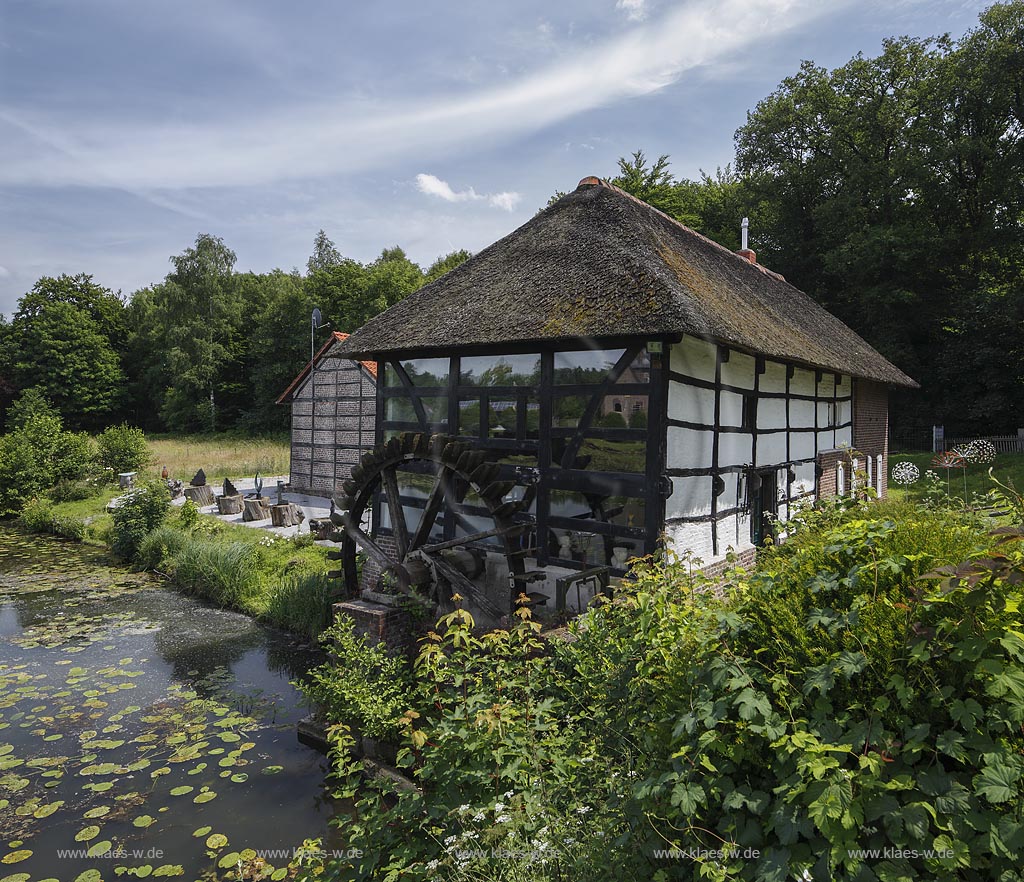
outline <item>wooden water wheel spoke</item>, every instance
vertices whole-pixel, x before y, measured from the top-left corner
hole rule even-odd
[[[450,585],[454,591],[459,593],[470,600],[483,611],[494,617],[500,617],[507,614],[508,610],[501,610],[496,606],[467,578],[457,569],[446,562],[442,556],[430,558],[434,566]]]
[[[427,498],[425,507],[410,544],[410,549],[420,548],[428,538],[438,515],[445,500],[445,486],[439,475]]]
[[[343,518],[346,535],[350,538],[373,559],[386,568],[391,568],[397,562],[359,527],[350,514],[345,514]]]
[[[410,548],[408,528],[401,500],[396,471],[388,468],[381,473],[381,477],[390,513],[391,527],[394,534],[399,556],[403,559]]]
[[[333,518],[344,524],[343,558],[345,579],[351,593],[356,594],[361,586],[356,551],[362,549],[374,565],[362,575],[368,586],[388,591],[396,585],[403,591],[415,589],[435,596],[441,583],[467,598],[472,607],[497,620],[511,612],[510,584],[524,572],[524,563],[513,542],[522,532],[523,524],[513,519],[526,508],[520,503],[502,501],[512,483],[496,481],[500,467],[486,460],[486,454],[450,437],[408,435],[393,439],[364,456],[343,485],[344,495]],[[410,531],[401,498],[399,476],[404,471],[433,476],[433,482],[414,530]],[[369,535],[360,522],[379,494],[386,499],[391,542]],[[443,509],[449,538],[437,543],[429,540]],[[459,510],[470,492],[474,496],[472,520]],[[469,535],[451,537],[454,524]],[[495,553],[505,558],[505,566],[495,566]],[[494,526],[479,523],[488,517]],[[482,539],[493,541],[481,546]],[[375,531],[386,526],[378,523]]]

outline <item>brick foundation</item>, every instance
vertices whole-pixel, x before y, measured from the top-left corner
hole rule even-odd
[[[333,610],[335,618],[343,614],[354,622],[354,630],[357,635],[365,636],[370,645],[383,644],[391,655],[408,656],[415,650],[415,643],[412,636],[412,622],[410,614],[406,609],[360,600],[352,600],[335,604]]]

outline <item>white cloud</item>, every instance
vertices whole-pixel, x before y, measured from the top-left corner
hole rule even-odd
[[[457,192],[446,182],[430,174],[421,173],[416,175],[417,189],[424,194],[435,196],[449,202],[459,202],[483,199],[484,197],[477,194],[472,187],[465,191]]]
[[[379,168],[414,153],[418,156],[448,156],[479,143],[520,138],[583,112],[664,89],[694,68],[722,64],[750,48],[826,13],[833,14],[850,0],[824,4],[810,0],[694,0],[653,21],[626,30],[601,44],[589,44],[541,69],[455,96],[441,93],[396,102],[336,100],[277,108],[258,115],[248,109],[200,123],[140,124],[139,120],[101,117],[94,112],[79,119],[69,112],[47,116],[40,111],[0,106],[0,184],[59,186],[114,187],[145,195],[194,187],[250,186]]]
[[[617,0],[616,4],[616,8],[626,12],[627,16],[630,20],[637,21],[643,20],[647,17],[646,0]]]
[[[5,279],[10,277],[11,275],[10,271],[2,265],[0,265],[0,279]]]
[[[494,194],[478,194],[473,187],[460,191],[454,190],[449,183],[431,174],[421,173],[416,175],[416,187],[422,193],[440,198],[448,202],[487,201],[489,205],[510,212],[514,210],[521,200],[521,195],[516,192],[505,191]]]
[[[489,203],[493,206],[504,210],[510,212],[514,210],[521,200],[521,195],[517,192],[505,192],[494,194],[489,197]]]

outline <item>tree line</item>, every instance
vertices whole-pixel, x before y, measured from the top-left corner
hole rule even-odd
[[[650,162],[641,150],[620,161],[612,182],[729,248],[739,248],[741,217],[751,218],[751,244],[762,261],[825,306],[922,385],[921,391],[895,393],[890,413],[895,425],[942,423],[954,432],[1004,432],[1024,424],[1024,0],[990,6],[963,38],[889,38],[874,59],[859,55],[832,71],[808,62],[756,105],[735,135],[735,162],[695,180],[675,177],[667,155]],[[234,254],[219,237],[204,234],[177,257],[164,281],[123,298],[84,275],[39,279],[9,323],[0,319],[0,406],[27,388],[38,388],[55,404],[70,427],[94,428],[124,419],[147,428],[184,431],[238,428],[254,431],[284,428],[288,415],[272,403],[308,359],[310,310],[318,305],[335,330],[351,330],[470,256],[457,250],[423,270],[394,247],[366,265],[344,257],[321,230],[305,272],[238,273]]]
[[[750,217],[750,244],[761,262],[813,297],[921,384],[922,390],[895,393],[889,415],[896,425],[939,423],[962,433],[1013,431],[1024,424],[1024,1],[990,6],[964,38],[888,39],[877,57],[858,55],[834,71],[806,62],[757,105],[735,134],[735,163],[693,180],[675,178],[665,154],[651,163],[641,150],[621,160],[612,182],[730,249],[740,247],[740,218]]]
[[[273,403],[310,358],[311,310],[320,308],[331,329],[353,331],[376,314],[468,258],[468,251],[453,251],[424,270],[397,247],[386,249],[368,265],[343,257],[322,229],[317,236],[305,271],[236,272],[236,256],[219,237],[201,233],[190,247],[170,258],[172,268],[164,280],[125,297],[98,284],[89,274],[43,277],[20,300],[11,321],[0,320],[0,403],[7,405],[31,388],[49,399],[68,427],[94,430],[123,420],[150,430],[201,432],[235,429],[268,433],[288,427],[288,412]],[[329,331],[321,328],[314,337],[317,348],[326,340]]]

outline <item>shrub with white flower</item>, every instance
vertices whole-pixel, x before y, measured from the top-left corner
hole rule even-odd
[[[895,465],[892,470],[892,479],[895,483],[906,486],[916,483],[920,477],[920,471],[917,465],[906,460]]]

